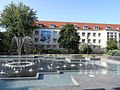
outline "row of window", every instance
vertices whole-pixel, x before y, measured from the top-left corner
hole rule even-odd
[[[53,38],[53,43],[57,43],[57,38]],[[34,41],[37,42],[40,40],[38,38],[34,38]]]
[[[88,38],[90,35],[91,37],[91,33],[87,33]],[[82,32],[82,36],[85,36],[85,32]],[[96,37],[96,33],[93,33],[93,36]],[[99,38],[101,35],[101,33],[98,33]]]
[[[57,38],[53,38],[53,43],[57,43]],[[38,38],[34,38],[35,42],[38,42]],[[87,43],[91,43],[91,39],[88,39]],[[82,43],[85,43],[85,39],[82,39]],[[96,39],[93,39],[93,43],[96,43]],[[101,40],[98,40],[98,43],[101,43]]]
[[[55,28],[56,27],[55,24],[50,24],[49,28],[50,27],[51,28]],[[98,26],[94,26],[95,31],[96,30],[99,30],[101,28]],[[39,23],[38,25],[41,29],[42,27],[43,29],[44,25]],[[84,27],[83,25],[83,29],[89,29],[89,26],[85,25]],[[112,28],[108,26],[109,27],[105,27],[106,30],[110,30]],[[78,29],[78,25],[74,25],[75,29]],[[65,27],[63,26],[65,25],[61,25],[61,28]],[[120,30],[120,27],[118,27],[117,30]]]
[[[109,34],[113,35],[111,34],[116,34],[118,33],[111,32],[107,32],[107,36]]]
[[[39,31],[35,31],[35,35],[39,35]],[[53,31],[53,35],[57,35],[57,31]]]
[[[90,38],[89,40],[88,38],[87,43],[91,43],[92,40]],[[93,44],[94,43],[96,43],[96,39],[93,39]],[[82,39],[82,43],[85,43],[85,39]],[[98,43],[101,43],[101,40],[98,40]]]
[[[117,37],[117,33],[111,32],[107,32],[107,38],[116,38]]]

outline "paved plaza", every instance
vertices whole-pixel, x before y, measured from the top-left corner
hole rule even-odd
[[[55,87],[41,87],[33,88],[29,88],[29,90],[112,90],[114,88],[120,87],[120,79],[117,79],[108,75],[105,75],[102,74],[98,75],[75,75],[71,76],[71,77],[73,81],[76,85],[72,86],[63,86],[59,87],[61,86],[57,87],[59,86]],[[119,90],[120,90],[120,89],[116,89]]]

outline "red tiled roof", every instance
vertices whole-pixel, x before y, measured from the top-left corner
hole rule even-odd
[[[120,28],[120,24],[105,24],[91,23],[83,23],[69,22],[64,22],[50,21],[35,21],[36,24],[41,23],[39,24],[43,24],[45,27],[49,27],[51,23],[52,24],[55,24],[56,29],[57,28],[61,28],[61,25],[64,25],[68,23],[76,25],[78,25],[78,29],[83,29],[83,28],[86,24],[89,28],[90,29],[94,30],[94,27],[97,26],[99,27],[99,30],[105,30],[106,27],[111,27],[112,30],[116,30],[119,26]]]

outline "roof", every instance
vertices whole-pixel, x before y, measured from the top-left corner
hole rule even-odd
[[[83,29],[84,26],[88,26],[90,28],[88,29],[94,30],[94,27],[97,26],[99,27],[99,30],[105,30],[106,27],[111,27],[112,30],[117,30],[118,27],[120,27],[120,24],[106,24],[92,23],[85,23],[71,22],[64,22],[50,21],[35,21],[36,24],[43,24],[44,26],[49,28],[50,26],[50,24],[55,24],[56,29],[57,28],[61,28],[61,25],[64,25],[68,23],[73,24],[78,26],[78,29]]]

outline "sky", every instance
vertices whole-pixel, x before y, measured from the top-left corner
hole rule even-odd
[[[12,2],[16,3],[23,2],[23,4],[24,4],[29,6],[38,12],[37,13],[38,20],[47,21],[59,21],[72,22],[76,22],[93,23],[99,23],[116,24],[120,24],[120,0],[0,0],[0,12],[2,12],[5,6]]]

